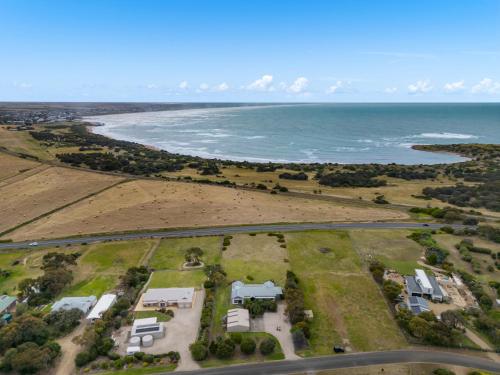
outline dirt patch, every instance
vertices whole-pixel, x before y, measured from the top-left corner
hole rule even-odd
[[[397,211],[343,206],[323,201],[297,198],[205,185],[155,181],[138,180],[121,184],[91,198],[78,203],[18,230],[8,237],[18,240],[31,238],[54,237],[88,233],[182,227],[289,222],[359,221],[404,219],[408,217],[405,213]]]

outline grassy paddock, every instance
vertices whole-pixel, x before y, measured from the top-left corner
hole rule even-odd
[[[101,296],[105,293],[111,290],[118,284],[119,278],[117,275],[98,275],[85,280],[84,280],[72,285],[64,292],[64,296],[81,296],[94,295],[99,298]]]
[[[205,264],[211,264],[220,263],[221,243],[221,237],[194,237],[192,238],[162,239],[149,263],[149,266],[158,270],[166,269],[173,270],[181,270],[182,266],[185,261],[185,256],[186,250],[192,247],[198,247],[202,249],[204,253],[201,259]]]
[[[200,288],[205,280],[206,276],[202,270],[179,271],[169,270],[163,270],[161,271],[155,271],[152,276],[150,282],[148,286],[150,288],[158,288],[181,287],[191,287]]]
[[[331,354],[333,345],[347,340],[354,351],[365,351],[401,348],[405,345],[405,341],[391,314],[379,289],[363,266],[361,260],[355,251],[348,233],[341,231],[315,231],[290,234],[286,234],[292,269],[298,276],[301,282],[300,286],[304,290],[306,306],[314,311],[314,318],[311,325],[312,334],[311,349],[303,353],[305,356]],[[318,250],[323,247],[328,248],[332,251],[324,254]]]
[[[158,322],[166,322],[170,320],[171,318],[169,315],[162,313],[158,311],[137,311],[135,312],[134,313],[134,318],[137,319],[149,318],[156,317]]]
[[[418,268],[417,260],[423,255],[423,249],[419,244],[412,240],[406,237],[412,232],[408,230],[351,230],[350,234],[354,247],[362,257],[368,259],[372,257],[381,261],[389,268],[394,269],[403,274],[413,274],[415,268]]]

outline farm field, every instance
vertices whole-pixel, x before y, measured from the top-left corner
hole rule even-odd
[[[0,181],[11,177],[36,167],[40,165],[39,163],[26,159],[11,156],[0,152]]]
[[[282,286],[286,278],[286,272],[289,268],[287,261],[288,256],[285,248],[280,247],[277,237],[264,234],[258,234],[254,236],[246,234],[233,235],[230,244],[223,253],[222,260],[223,269],[227,272],[227,279],[230,283],[234,280],[239,280],[248,283],[262,283],[271,279]]]
[[[361,260],[355,251],[348,233],[341,231],[315,231],[286,234],[291,267],[300,279],[300,284],[305,293],[306,307],[313,310],[314,318],[311,324],[312,338],[310,342],[312,348],[303,354],[307,356],[330,354],[334,343],[350,346],[354,351],[364,351],[394,349],[404,347],[406,342],[392,316],[378,287],[363,266]],[[320,249],[329,249],[330,251],[320,251]]]
[[[115,183],[121,180],[121,178],[96,173],[72,170],[67,168],[52,167],[35,174],[0,187],[0,210],[2,214],[0,218],[0,231],[4,231],[35,218],[50,211],[75,201]],[[71,232],[75,228],[68,228]]]
[[[461,259],[460,253],[455,247],[462,239],[469,238],[462,236],[458,236],[447,234],[440,234],[433,236],[439,244],[449,251],[449,260],[458,268],[466,271],[472,274],[480,280],[485,282],[494,281],[500,282],[500,271],[496,269],[494,262],[490,255],[486,254],[470,253],[472,257],[480,263],[481,267],[481,274],[474,273],[471,264]],[[480,239],[476,237],[469,237],[473,241],[474,245],[478,247],[489,248],[495,253],[500,252],[500,245],[491,241]],[[493,272],[488,271],[487,268],[491,264],[494,268]]]
[[[419,244],[412,240],[407,238],[411,231],[405,230],[353,230],[349,232],[354,247],[361,256],[368,260],[372,257],[384,263],[388,268],[393,269],[404,275],[414,273],[414,269],[419,267],[417,262],[423,254],[423,249]]]
[[[31,155],[37,157],[43,160],[51,159],[52,157],[42,145],[33,138],[31,136],[27,131],[8,131],[5,126],[0,126],[0,146],[1,146],[11,151]]]
[[[398,211],[385,209],[352,207],[319,200],[294,198],[266,193],[239,190],[214,186],[173,182],[135,180],[118,185],[88,199],[79,202],[10,233],[8,237],[17,240],[36,238],[52,238],[77,234],[100,233],[104,232],[166,228],[287,222],[345,221],[395,220],[408,218],[408,214]]]
[[[196,237],[192,238],[162,239],[149,262],[149,266],[157,270],[167,269],[174,270],[181,270],[182,266],[185,262],[185,258],[186,250],[192,247],[198,247],[202,249],[203,253],[201,260],[206,264],[211,264],[220,263],[222,238],[220,237]]]

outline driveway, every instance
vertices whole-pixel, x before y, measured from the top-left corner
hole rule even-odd
[[[291,325],[288,321],[285,311],[286,306],[284,302],[278,303],[278,309],[276,313],[268,312],[264,313],[263,317],[252,320],[252,331],[257,332],[266,332],[276,337],[279,341],[286,359],[291,360],[300,359],[300,357],[295,354],[293,342],[291,332],[290,334]],[[277,326],[282,329],[277,330]]]
[[[155,339],[152,347],[145,347],[141,346],[141,351],[150,354],[163,354],[172,351],[176,351],[180,353],[181,358],[179,363],[177,369],[181,371],[199,369],[199,365],[192,358],[189,349],[190,344],[196,341],[199,329],[201,314],[205,291],[201,290],[195,292],[194,304],[192,308],[181,309],[168,307],[174,311],[174,318],[165,323],[166,333],[165,337],[159,339]],[[118,352],[122,355],[126,354],[131,326],[121,328],[116,335],[118,337],[119,345]]]
[[[55,369],[54,375],[69,375],[75,373],[75,365],[74,361],[76,356],[81,349],[80,345],[73,342],[76,337],[82,335],[87,325],[86,319],[83,319],[81,324],[69,334],[61,339],[57,340],[58,344],[60,345],[62,350],[62,354]]]

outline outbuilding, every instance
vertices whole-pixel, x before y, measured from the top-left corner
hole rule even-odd
[[[229,309],[226,318],[226,328],[227,332],[248,332],[250,329],[250,319],[249,312],[247,309],[238,308],[234,309]]]
[[[87,317],[87,320],[93,323],[96,320],[101,318],[103,313],[104,313],[112,306],[113,306],[116,301],[117,297],[115,294],[105,294],[99,299]]]
[[[54,312],[62,310],[69,310],[76,309],[81,310],[83,314],[87,314],[96,303],[97,299],[93,294],[92,296],[80,297],[65,297],[57,301],[53,304],[51,308],[51,312]]]

